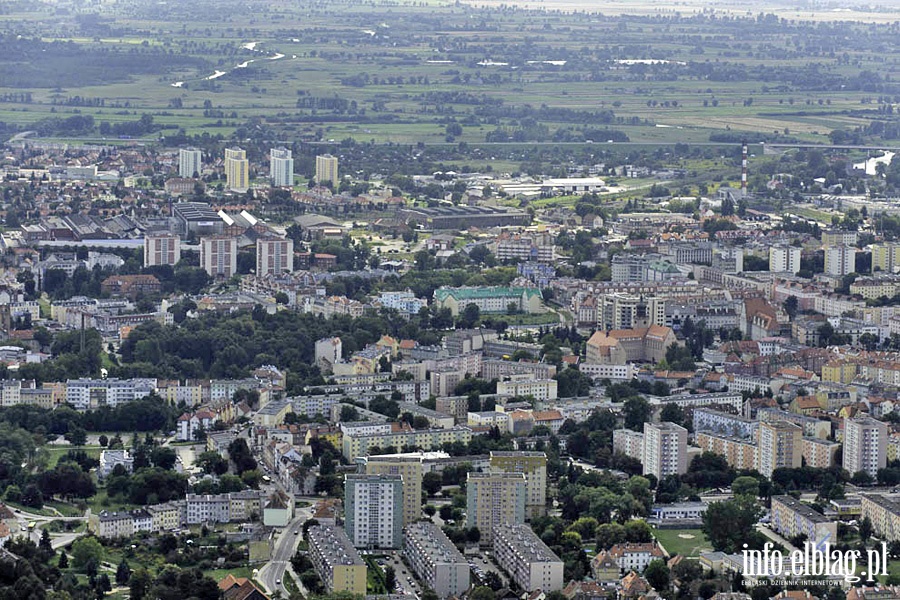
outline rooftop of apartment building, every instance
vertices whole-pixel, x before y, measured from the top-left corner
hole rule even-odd
[[[771,497],[773,502],[777,502],[787,507],[793,511],[799,514],[806,519],[816,523],[823,522],[831,522],[831,520],[809,506],[790,496],[784,495]]]
[[[438,563],[466,563],[466,560],[457,548],[440,530],[433,522],[421,521],[408,525],[405,529],[406,534],[414,537],[433,562]]]
[[[328,526],[319,525],[309,528],[308,535],[310,544],[316,547],[324,559],[330,566],[343,565],[365,565],[343,529]]]
[[[494,526],[494,539],[504,538],[510,541],[512,545],[527,563],[550,562],[557,562],[561,559],[526,525],[514,525],[504,524]]]
[[[546,458],[546,453],[542,451],[490,451],[490,457],[507,457],[538,458],[536,457]]]

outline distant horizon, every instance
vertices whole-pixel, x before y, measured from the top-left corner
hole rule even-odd
[[[873,5],[855,4],[848,6],[843,2],[832,2],[824,1],[813,7],[801,7],[789,0],[756,0],[750,4],[733,0],[674,0],[670,2],[648,2],[644,0],[604,0],[600,2],[593,0],[459,0],[470,6],[480,8],[496,8],[500,6],[515,6],[526,9],[544,9],[550,11],[578,12],[582,11],[613,16],[620,15],[650,15],[672,13],[701,13],[709,9],[734,16],[754,15],[764,11],[789,20],[828,22],[833,21],[854,21],[876,23],[886,23],[900,20],[900,5],[893,9],[886,3]]]

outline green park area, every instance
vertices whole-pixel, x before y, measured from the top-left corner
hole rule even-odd
[[[699,529],[654,529],[653,534],[670,555],[681,555],[687,557],[698,557],[701,553],[712,551],[712,547],[703,532]]]

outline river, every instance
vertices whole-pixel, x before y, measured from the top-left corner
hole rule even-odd
[[[260,53],[267,54],[266,59],[272,61],[284,58],[286,55],[278,52],[271,53],[257,48],[260,42],[247,42],[240,45],[242,50]],[[227,71],[221,70],[216,70],[210,75],[203,78],[203,80],[214,80],[223,77],[233,70],[246,68],[259,59],[248,59],[236,65],[231,69]],[[186,82],[182,81],[177,81],[170,84],[171,87],[182,88]],[[292,55],[292,59],[296,59],[296,55]]]

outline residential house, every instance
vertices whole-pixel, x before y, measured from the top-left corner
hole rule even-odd
[[[221,592],[223,600],[269,600],[269,597],[252,582],[246,578],[239,578],[229,573],[225,578],[218,582],[218,587]]]
[[[642,572],[651,561],[658,559],[666,559],[665,553],[659,545],[655,541],[647,543],[623,543],[614,545],[608,552],[609,556],[616,561],[620,568],[622,573],[626,573],[630,571]]]

